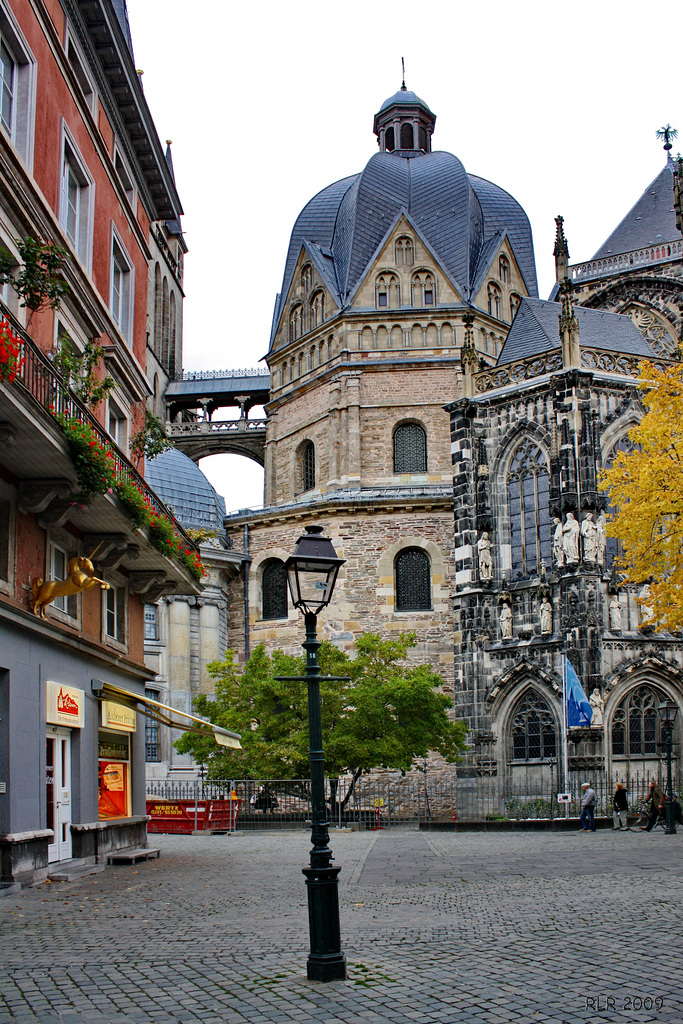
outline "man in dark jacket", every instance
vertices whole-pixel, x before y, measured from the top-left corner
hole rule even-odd
[[[626,790],[623,783],[617,782],[613,800],[613,830],[628,830],[628,806]]]

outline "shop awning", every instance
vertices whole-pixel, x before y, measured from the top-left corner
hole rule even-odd
[[[240,742],[241,736],[237,734],[191,714],[180,711],[146,696],[105,681],[103,687],[99,692],[104,697],[110,696],[128,704],[134,703],[143,706],[145,715],[171,728],[200,735],[208,738],[213,737],[218,745],[235,749],[243,749]]]

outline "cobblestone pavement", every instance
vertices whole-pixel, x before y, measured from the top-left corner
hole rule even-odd
[[[114,869],[78,882],[45,884],[0,900],[0,1021],[48,1024],[235,1024],[377,1022],[429,1024],[548,1024],[683,1022],[681,955],[683,836],[637,833],[429,833],[385,831],[332,834],[332,847],[342,869],[340,891],[343,943],[349,966],[349,981],[323,985],[304,979],[308,942],[303,875],[309,844],[306,833],[247,833],[230,837],[152,837],[162,851],[160,860]]]

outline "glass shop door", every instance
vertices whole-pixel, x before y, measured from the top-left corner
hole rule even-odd
[[[46,741],[46,788],[47,828],[53,829],[53,840],[48,846],[48,859],[49,863],[71,859],[72,854],[71,831],[71,780],[70,743],[71,735],[68,730],[55,730],[48,733]]]

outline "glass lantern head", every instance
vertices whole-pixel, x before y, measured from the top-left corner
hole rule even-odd
[[[316,525],[306,525],[304,534],[299,538],[294,552],[285,562],[292,603],[302,612],[316,615],[330,603],[339,569],[345,560],[337,557],[336,552],[330,539],[322,536],[323,527]]]
[[[675,721],[678,709],[677,705],[672,699],[668,699],[658,704],[658,711],[662,725],[673,725]]]

